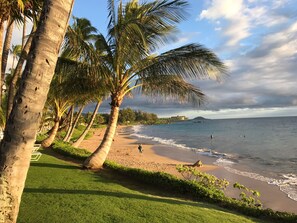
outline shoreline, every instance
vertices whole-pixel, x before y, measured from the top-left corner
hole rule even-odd
[[[235,174],[228,171],[223,167],[214,165],[215,158],[204,156],[193,151],[153,143],[147,140],[139,139],[130,136],[129,126],[118,126],[116,135],[107,159],[114,161],[124,166],[139,168],[152,171],[160,171],[169,173],[182,178],[175,168],[177,164],[192,164],[198,160],[202,160],[203,166],[198,170],[214,175],[219,178],[224,178],[230,182],[230,184],[225,192],[226,196],[235,197],[238,195],[238,190],[232,188],[233,183],[238,182],[249,188],[259,191],[261,195],[260,198],[264,208],[270,208],[276,211],[285,211],[297,214],[297,202],[291,199],[275,185],[269,185],[268,183],[247,177]],[[103,137],[105,129],[96,129],[93,136],[89,140],[84,140],[80,146],[92,152],[96,149]],[[141,143],[143,147],[143,153],[139,153],[137,148],[139,143]]]

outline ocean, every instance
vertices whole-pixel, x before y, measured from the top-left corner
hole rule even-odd
[[[141,125],[133,127],[133,135],[138,138],[183,149],[193,150],[202,155],[214,157],[215,159],[214,165],[222,166],[228,171],[276,185],[293,200],[297,201],[297,117],[280,117],[276,118],[260,118],[230,119],[212,120],[208,119],[200,120],[196,119],[161,125]]]

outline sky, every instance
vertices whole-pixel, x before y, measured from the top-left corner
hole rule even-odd
[[[190,118],[201,116],[208,118],[237,118],[283,116],[297,116],[297,7],[296,0],[188,0],[189,4],[188,11],[189,15],[187,19],[178,26],[179,30],[175,41],[156,50],[160,53],[190,43],[199,43],[215,52],[218,56],[228,67],[228,75],[219,82],[214,80],[200,80],[191,82],[200,88],[207,95],[207,101],[201,106],[197,108],[189,104],[181,104],[176,102],[152,99],[141,96],[126,99],[122,106],[155,113],[162,117],[184,115]],[[73,11],[74,16],[88,18],[98,31],[105,35],[108,21],[107,0],[80,0],[76,0]],[[19,31],[15,31],[13,41],[15,45],[20,39]],[[109,112],[108,101],[102,105],[101,112]]]

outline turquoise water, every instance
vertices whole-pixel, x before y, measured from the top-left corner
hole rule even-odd
[[[140,126],[134,127],[134,136],[141,138],[145,138],[159,143],[173,146],[184,149],[190,149],[207,156],[212,156],[216,158],[216,165],[222,166],[231,172],[264,181],[270,184],[274,184],[279,186],[281,190],[288,194],[290,198],[297,201],[297,117],[283,117],[279,118],[261,118],[239,119],[211,120],[191,120],[164,125]]]

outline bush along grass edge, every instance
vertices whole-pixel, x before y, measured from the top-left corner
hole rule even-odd
[[[226,209],[261,219],[276,222],[297,223],[297,215],[292,213],[276,211],[269,209],[264,209],[253,207],[251,207],[240,201],[226,196],[221,190],[214,188],[209,188],[201,185],[193,181],[180,179],[170,174],[162,172],[154,172],[141,169],[126,167],[120,165],[114,162],[108,160],[104,163],[104,167],[120,174],[141,182],[152,186],[161,185],[165,190],[174,191],[175,194],[190,196],[194,200],[215,204]],[[61,141],[56,141],[52,146],[52,150],[61,155],[75,159],[83,162],[92,153],[84,149],[72,147],[71,144]]]

